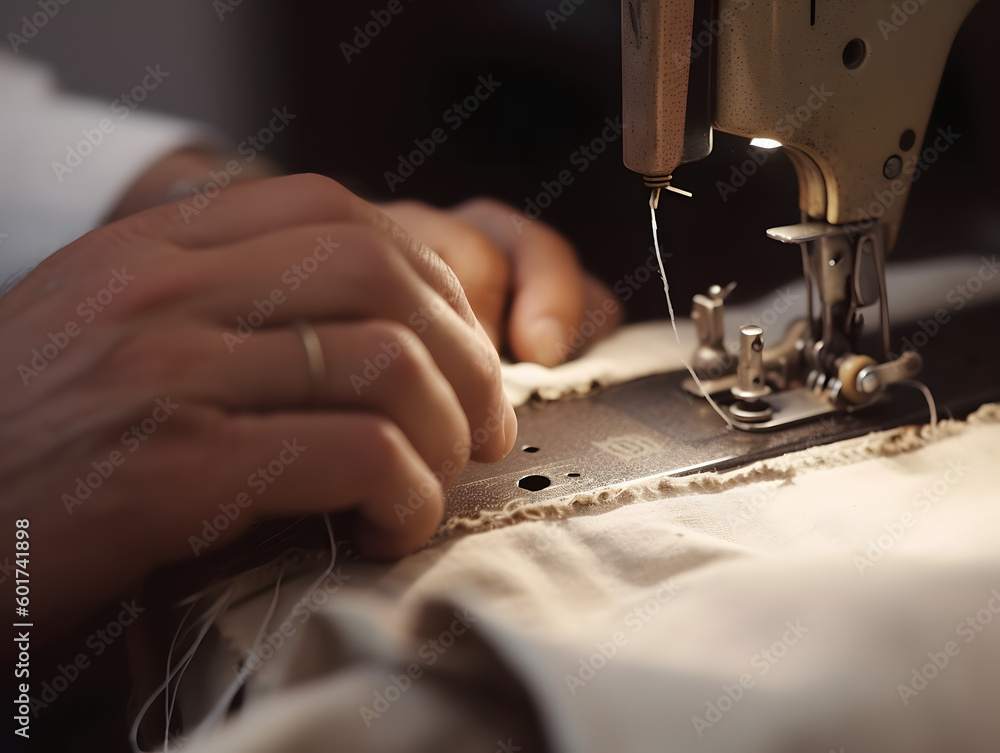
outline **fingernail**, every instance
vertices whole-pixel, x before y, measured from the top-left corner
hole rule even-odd
[[[566,330],[563,324],[555,318],[549,317],[544,317],[532,323],[527,329],[527,338],[533,361],[547,367],[552,367],[563,363],[569,351],[566,343]]]
[[[504,400],[505,404],[504,434],[506,444],[504,454],[504,458],[513,450],[517,439],[518,423],[515,411],[509,399],[505,396]]]

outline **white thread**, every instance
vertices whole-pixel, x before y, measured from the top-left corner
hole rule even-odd
[[[193,742],[208,735],[221,717],[227,712],[240,689],[244,686],[251,673],[246,671],[245,665],[191,734],[189,739]],[[273,616],[279,596],[281,583],[284,575],[284,568],[278,576],[270,604],[256,635],[250,650],[250,656],[258,656],[261,643]]]
[[[936,430],[938,421],[937,414],[936,403],[930,390],[924,383],[913,379],[908,379],[904,380],[900,380],[898,384],[915,388],[922,392],[928,404],[930,416],[930,426],[932,430]]]
[[[169,733],[174,708],[177,698],[177,692],[184,675],[194,658],[205,636],[217,617],[224,613],[233,597],[233,590],[229,590],[203,614],[189,630],[194,629],[199,623],[203,623],[201,630],[192,647],[182,658],[173,674],[175,675],[174,680],[169,680],[164,690],[165,701],[164,744],[163,752],[168,753],[170,740]],[[195,604],[191,603],[175,634],[175,638],[168,653],[167,667],[169,676],[173,648],[182,631],[184,624]],[[170,682],[173,682],[173,693],[171,694]],[[184,631],[184,638],[189,631]]]
[[[170,722],[172,716],[174,703],[171,697],[169,683],[164,691],[164,710],[165,728],[164,751],[166,751],[168,747]],[[194,603],[189,605],[176,630],[167,655],[167,675],[169,676],[173,658],[174,647],[176,646],[186,622],[190,614],[194,607]]]
[[[656,201],[656,188],[650,198],[650,211],[654,246],[664,286],[670,321],[679,347],[683,349],[676,322],[666,274],[658,241],[658,228],[655,215]],[[729,428],[733,428],[733,422],[706,391],[698,376],[682,355],[681,362],[690,374],[701,393],[712,407],[723,419]]]
[[[324,520],[330,541],[331,551],[331,562],[327,568],[310,587],[306,596],[311,596],[316,590],[322,582],[324,582],[333,570],[336,562],[337,550],[335,538],[329,518],[329,515],[325,515]],[[303,599],[307,598],[304,595]]]
[[[140,709],[130,731],[129,741],[134,753],[155,753],[140,750],[137,742],[138,730],[147,711],[160,694],[165,692],[169,695],[170,684],[177,673],[185,670],[215,619],[224,611],[233,592],[234,587],[230,586],[203,615],[199,620],[205,623],[192,645],[179,661],[178,666],[174,668],[168,667],[167,677],[154,691]],[[169,736],[169,724],[167,722],[165,735]],[[181,631],[179,627],[174,640]],[[172,708],[168,701],[168,709]],[[165,743],[164,751],[168,750]]]
[[[214,706],[191,734],[192,741],[209,733],[221,717],[228,711],[233,699],[252,674],[245,664]],[[272,618],[278,601],[279,590],[284,573],[283,569],[278,576],[271,602],[250,650],[250,656],[259,656],[259,649]],[[337,552],[335,539],[328,514],[324,519],[331,547],[331,562],[323,573],[312,583],[298,603],[308,599],[327,578],[335,566]]]
[[[154,691],[141,707],[131,727],[129,738],[130,746],[135,753],[154,753],[140,749],[137,741],[139,728],[150,707],[162,692],[165,702],[165,716],[163,753],[168,753],[170,746],[170,725],[177,694],[182,677],[210,629],[229,606],[236,591],[237,576],[230,579],[225,591],[209,606],[188,630],[184,630],[185,622],[198,601],[221,589],[222,583],[181,601],[179,606],[188,605],[188,609],[180,621],[169,649],[167,660],[167,677]],[[228,710],[233,698],[249,677],[251,673],[242,669],[237,676],[192,734],[191,738],[210,731],[209,727]],[[330,564],[308,589],[303,599],[312,595],[331,573],[336,564],[337,552],[336,541],[328,515],[323,517],[331,548]],[[284,567],[279,573],[271,603],[251,648],[252,653],[257,651],[276,608],[280,586],[284,573]],[[201,625],[192,645],[178,661],[177,666],[171,666],[174,649],[180,639]]]

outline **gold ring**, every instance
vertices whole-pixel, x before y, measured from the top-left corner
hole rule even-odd
[[[311,397],[314,402],[322,402],[327,394],[327,370],[321,342],[319,337],[314,328],[308,322],[301,321],[294,323],[294,329],[299,336],[305,348],[308,361]]]

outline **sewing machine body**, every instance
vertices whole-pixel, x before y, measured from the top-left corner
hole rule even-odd
[[[997,396],[1000,351],[983,348],[980,334],[994,325],[996,309],[955,312],[947,337],[934,338],[919,352],[893,353],[893,338],[912,331],[913,323],[898,322],[892,334],[885,288],[885,257],[895,243],[912,181],[919,174],[929,117],[953,37],[977,0],[936,3],[914,0],[888,5],[860,0],[718,0],[622,0],[624,161],[653,189],[669,187],[676,169],[710,154],[713,129],[780,142],[797,170],[801,224],[769,229],[769,237],[800,248],[809,296],[808,317],[791,326],[780,342],[764,344],[759,327],[742,327],[739,353],[726,349],[725,298],[732,288],[707,279],[705,294],[694,296],[692,315],[700,342],[691,360],[701,388],[684,371],[649,377],[556,403],[534,402],[519,408],[519,444],[507,459],[493,466],[471,464],[448,493],[448,516],[539,503],[670,476],[733,469],[771,456],[928,419],[928,406],[920,392],[891,386],[920,372],[944,416],[961,417]],[[702,398],[702,388],[724,406],[737,430],[730,429]],[[863,330],[865,312],[880,324],[875,332]],[[944,149],[934,140],[951,138],[947,131],[927,140],[930,149]],[[672,212],[684,198],[671,198],[662,211]],[[674,256],[672,268],[683,272],[683,259]]]
[[[917,353],[893,353],[885,279],[885,257],[895,243],[946,59],[957,31],[977,0],[925,4],[917,0],[889,7],[861,0],[837,2],[719,0],[622,0],[624,161],[656,192],[671,185],[674,169],[710,153],[713,128],[782,146],[797,169],[802,224],[769,229],[768,237],[800,248],[809,297],[809,318],[776,349],[766,350],[760,332],[742,330],[739,358],[722,347],[725,289],[713,285],[707,296],[695,296],[692,313],[702,342],[694,355],[694,367],[704,386],[687,379],[683,387],[696,396],[706,392],[725,404],[732,425],[744,430],[768,430],[834,413],[868,407],[879,400],[889,384],[913,378],[923,365]],[[860,348],[865,309],[876,307],[881,341],[873,354]]]

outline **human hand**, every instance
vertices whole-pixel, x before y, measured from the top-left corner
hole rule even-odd
[[[353,510],[353,534],[361,550],[376,556],[399,556],[421,546],[442,519],[444,488],[470,459],[493,462],[510,450],[516,438],[516,417],[503,393],[496,351],[478,323],[454,274],[435,254],[340,185],[319,176],[292,176],[230,187],[186,224],[175,204],[158,207],[95,230],[52,256],[0,301],[0,480],[4,531],[13,531],[14,519],[30,519],[33,617],[73,614],[120,592],[156,566],[190,556],[233,539],[259,518]],[[326,379],[311,380],[305,340],[293,326],[308,321],[321,343]]]
[[[236,168],[230,169],[233,160],[205,150],[196,148],[185,148],[170,153],[149,167],[133,182],[106,219],[110,222],[176,199],[177,186],[188,185],[195,189],[214,184],[222,189],[218,175],[225,181],[225,186],[248,180],[277,176],[278,172],[265,158],[259,157],[252,162],[242,160],[236,161]]]
[[[494,200],[475,199],[445,211],[412,200],[380,205],[380,209],[413,235],[432,247],[458,276],[475,313],[498,349],[508,343],[512,354],[520,360],[533,361],[550,367],[560,364],[581,347],[599,339],[621,324],[624,308],[609,288],[581,269],[575,251],[567,239],[544,223],[524,219],[517,210]]]

